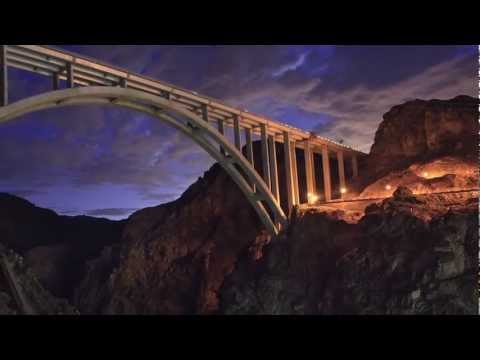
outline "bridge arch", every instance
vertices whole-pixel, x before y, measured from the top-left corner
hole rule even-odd
[[[271,234],[277,234],[281,227],[286,224],[287,219],[279,204],[270,191],[267,185],[256,171],[252,164],[246,160],[241,152],[224,136],[199,116],[179,106],[167,99],[130,88],[97,86],[91,86],[57,90],[30,97],[0,108],[0,123],[5,122],[26,114],[41,110],[83,104],[97,104],[112,105],[131,109],[148,114],[174,127],[193,140],[220,164],[244,194],[257,213],[262,223]]]

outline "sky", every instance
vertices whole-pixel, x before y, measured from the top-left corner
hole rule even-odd
[[[59,47],[91,57],[216,98],[229,104],[281,121],[369,152],[375,132],[384,115],[391,107],[413,99],[447,99],[460,95],[478,96],[478,46],[241,46],[237,45],[215,46],[64,45]],[[66,215],[87,215],[117,219],[125,218],[138,209],[156,205],[176,199],[213,164],[213,160],[198,145],[175,130],[157,120],[131,110],[92,105],[42,111],[20,117],[0,125],[0,192],[8,192],[25,198],[39,206],[49,208]],[[11,102],[50,90],[51,79],[16,69],[9,69],[9,96]]]

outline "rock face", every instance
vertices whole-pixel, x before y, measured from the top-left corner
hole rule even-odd
[[[382,176],[393,170],[399,169],[414,163],[449,155],[475,160],[478,146],[478,100],[468,96],[459,96],[449,100],[432,100],[428,101],[418,100],[408,102],[394,107],[384,115],[384,119],[377,130],[374,143],[367,161],[368,168],[373,178]]]
[[[359,197],[367,198],[390,197],[399,186],[406,186],[413,192],[417,194],[437,192],[456,191],[464,189],[474,189],[478,188],[479,173],[478,163],[470,159],[458,156],[446,156],[420,163],[414,163],[406,168],[392,171],[365,187]]]
[[[121,245],[106,249],[101,257],[89,263],[89,272],[76,293],[76,303],[82,313],[173,314],[211,313],[217,309],[218,291],[225,278],[233,269],[239,255],[247,249],[254,255],[257,248],[270,239],[263,231],[256,214],[240,191],[219,165],[214,165],[202,178],[188,189],[178,201],[152,208],[144,209],[131,216],[124,230]]]
[[[290,230],[277,238],[265,248],[263,259],[256,261],[246,258],[240,261],[235,272],[227,279],[221,292],[220,312],[228,314],[476,314],[478,310],[477,283],[478,261],[478,201],[474,198],[458,200],[434,198],[430,196],[416,197],[406,188],[400,188],[393,199],[386,200],[379,206],[371,206],[359,224],[350,224],[313,210],[297,213]]]
[[[2,256],[2,265],[5,266],[5,261],[11,266],[10,276],[15,278],[9,280],[16,283],[23,295],[16,295],[23,300],[16,301],[10,285],[3,271],[0,274],[0,315],[17,314],[22,314],[22,307],[20,301],[24,304],[25,310],[34,314],[41,315],[65,314],[72,315],[78,314],[77,310],[69,304],[67,300],[57,298],[52,295],[50,291],[46,290],[37,277],[34,271],[25,263],[23,258],[11,250],[5,253],[0,244],[0,252]]]

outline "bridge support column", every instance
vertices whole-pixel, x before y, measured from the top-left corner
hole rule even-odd
[[[276,146],[275,138],[272,134],[268,137],[269,159],[270,168],[271,182],[271,191],[278,203],[280,203],[280,198],[278,180],[278,169],[277,165]]]
[[[295,204],[300,204],[299,193],[298,169],[297,163],[296,150],[296,144],[293,140],[292,143],[292,148],[291,146],[292,152],[292,158],[293,178],[293,182],[295,194]]]
[[[220,134],[224,135],[225,130],[224,129],[224,120],[218,119],[217,122],[218,126],[218,130]],[[221,146],[220,145],[220,150],[222,154],[222,155],[226,155],[225,149]]]
[[[67,63],[66,71],[67,79],[67,87],[70,88],[74,88],[75,85],[74,80],[74,67],[72,63]]]
[[[290,137],[288,132],[284,130],[283,134],[284,148],[285,163],[286,185],[287,201],[288,207],[288,211],[289,217],[292,210],[295,205],[295,196],[293,176],[292,159],[292,155]]]
[[[52,77],[52,84],[53,90],[59,90],[60,88],[60,75],[58,73],[54,73]]]
[[[8,73],[7,52],[7,45],[0,45],[0,106],[4,106],[8,105]]]
[[[338,168],[339,174],[340,192],[341,198],[344,198],[347,190],[346,185],[345,175],[344,160],[344,156],[343,151],[338,151],[337,154]]]
[[[233,119],[234,121],[234,140],[236,148],[241,151],[241,141],[240,128],[239,121],[240,123],[239,116],[237,115],[235,115]]]
[[[331,184],[330,167],[330,163],[329,158],[328,149],[327,145],[323,145],[322,148],[322,163],[323,171],[324,187],[325,202],[331,201]]]
[[[253,168],[254,166],[253,145],[252,138],[252,129],[248,128],[245,128],[246,149],[246,152],[247,158]],[[251,184],[253,192],[257,191],[256,190],[255,185]]]
[[[309,204],[313,203],[313,195],[315,194],[314,183],[313,166],[314,168],[313,159],[313,154],[311,149],[310,142],[307,140],[305,143],[304,155],[305,161],[305,172],[306,176],[307,194],[307,203]]]
[[[312,148],[310,157],[311,161],[312,177],[312,188],[314,193],[316,194],[317,192],[316,172],[315,166],[314,155],[315,153]]]
[[[208,109],[206,104],[202,104],[201,107],[202,117],[204,121],[208,123],[209,122],[208,115]]]
[[[271,181],[271,177],[269,164],[270,160],[269,159],[268,146],[267,131],[266,124],[262,124],[260,125],[261,133],[261,148],[262,162],[262,166],[263,178],[270,190],[272,190]]]
[[[353,178],[357,178],[358,176],[358,164],[357,157],[356,155],[352,155],[352,170]]]

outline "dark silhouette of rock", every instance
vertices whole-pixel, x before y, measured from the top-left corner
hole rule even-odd
[[[402,186],[401,186],[397,188],[393,194],[393,197],[397,200],[401,200],[410,199],[413,197],[413,193],[409,188]]]
[[[32,268],[43,285],[56,296],[63,297],[71,299],[75,287],[84,276],[85,264],[86,260],[96,258],[105,246],[119,241],[121,237],[121,232],[125,223],[123,220],[119,222],[83,216],[60,216],[51,210],[40,208],[21,198],[8,194],[0,193],[0,243],[22,255],[27,265]]]

